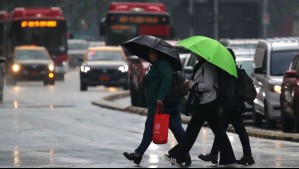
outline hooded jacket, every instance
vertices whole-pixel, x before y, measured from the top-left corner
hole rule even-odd
[[[148,108],[148,115],[154,115],[156,112],[156,104],[157,100],[160,100],[165,101],[166,98],[170,90],[172,84],[173,76],[173,71],[170,64],[166,61],[162,59],[160,59],[153,63],[149,71],[145,77],[145,86],[146,97]],[[170,107],[171,106],[165,106],[164,104],[164,112],[162,113],[168,113],[180,112],[181,108],[181,103],[178,104]]]
[[[217,99],[217,90],[216,90],[218,87],[218,72],[216,66],[215,66],[208,62],[205,62],[197,71],[194,75],[194,80],[192,80],[191,79],[189,88],[193,88],[194,85],[197,85],[197,91],[203,92],[200,98],[200,104],[206,104],[211,102]]]

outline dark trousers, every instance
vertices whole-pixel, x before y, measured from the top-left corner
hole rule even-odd
[[[146,121],[145,124],[145,128],[142,141],[140,145],[134,152],[140,156],[143,156],[145,152],[148,148],[152,142],[153,136],[152,137],[153,132],[154,116],[155,115],[150,115],[152,116],[148,116]],[[175,113],[171,113],[170,115],[169,128],[171,130],[177,141],[179,144],[183,139],[185,134],[185,130],[183,129],[181,120],[181,116],[179,112]]]
[[[252,156],[251,148],[248,134],[247,133],[244,123],[243,124],[242,112],[237,111],[237,109],[234,110],[232,109],[228,110],[224,110],[224,112],[220,114],[221,118],[222,120],[223,118],[224,129],[227,129],[230,123],[231,123],[234,128],[236,133],[238,134],[243,148],[243,152],[244,156]],[[222,140],[218,141],[215,139],[214,138],[214,143],[211,152],[211,154],[216,155],[218,155],[220,148],[221,141]]]
[[[169,155],[173,157],[177,158],[178,161],[183,161],[183,158],[187,152],[188,154],[195,142],[202,127],[206,121],[207,121],[214,134],[217,139],[217,140],[221,140],[220,149],[220,165],[235,163],[236,161],[234,153],[231,144],[227,135],[225,131],[222,126],[221,122],[219,118],[219,106],[217,101],[215,101],[204,105],[200,105],[200,108],[193,114],[191,119],[188,125],[185,136],[182,142],[180,143],[169,151]]]

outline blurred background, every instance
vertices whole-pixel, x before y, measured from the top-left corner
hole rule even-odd
[[[216,38],[259,38],[283,36],[298,36],[299,33],[297,28],[299,24],[299,11],[298,9],[299,1],[297,0],[214,0],[154,0],[144,0],[141,2],[160,2],[165,3],[170,14],[172,24],[175,30],[175,34],[177,38],[185,38],[193,34],[199,34]],[[10,11],[16,7],[34,7],[57,6],[61,7],[67,20],[68,29],[73,33],[75,38],[94,40],[98,40],[101,38],[99,34],[99,24],[106,15],[108,7],[112,0],[28,0],[24,1],[16,0],[0,0],[0,10]],[[139,2],[135,0],[127,0],[127,2]],[[218,20],[213,16],[218,13]],[[113,0],[113,2],[117,2],[121,0]]]

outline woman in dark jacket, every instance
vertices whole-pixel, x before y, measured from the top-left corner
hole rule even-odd
[[[173,71],[171,66],[168,62],[163,59],[159,58],[158,53],[153,50],[149,50],[149,59],[152,64],[149,71],[141,81],[141,83],[145,89],[146,93],[146,98],[148,106],[148,114],[147,119],[145,123],[145,128],[143,136],[141,143],[134,153],[129,153],[125,152],[124,155],[128,160],[132,161],[136,164],[139,165],[145,152],[152,142],[153,125],[154,121],[154,116],[156,112],[156,106],[164,106],[164,113],[169,113],[170,115],[169,128],[173,133],[177,141],[180,142],[182,141],[185,133],[185,131],[182,126],[180,112],[182,104],[180,102],[176,105],[168,106],[170,105],[164,105],[163,102],[166,98],[171,87],[173,78]],[[186,165],[191,165],[191,159],[188,153],[184,158]]]

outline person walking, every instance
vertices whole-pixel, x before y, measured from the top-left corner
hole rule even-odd
[[[182,126],[180,112],[182,104],[181,102],[175,105],[168,105],[163,103],[167,96],[170,90],[172,84],[173,76],[173,70],[170,63],[160,57],[159,58],[159,53],[154,50],[149,50],[148,56],[150,63],[152,63],[148,72],[140,82],[145,89],[146,93],[146,98],[148,106],[148,115],[145,123],[145,127],[143,137],[141,143],[137,149],[132,153],[124,152],[123,154],[128,160],[132,161],[136,164],[139,165],[141,162],[144,154],[152,142],[153,138],[153,128],[155,111],[157,106],[163,106],[164,108],[163,113],[167,113],[170,114],[169,128],[174,135],[178,143],[182,142],[185,134],[185,131]],[[185,165],[191,165],[191,160],[190,156],[187,152],[184,157]]]
[[[251,165],[255,164],[252,154],[249,138],[243,120],[242,114],[246,112],[246,107],[244,102],[238,93],[238,83],[237,79],[227,74],[222,76],[223,82],[231,88],[227,90],[230,94],[228,94],[229,98],[225,98],[221,99],[222,105],[222,111],[219,118],[223,119],[223,126],[226,131],[228,127],[231,123],[239,137],[243,148],[243,157],[236,162],[240,165]],[[214,139],[213,147],[210,153],[206,155],[200,154],[198,158],[202,160],[207,162],[211,162],[214,164],[218,164],[218,154],[220,150],[220,144],[222,144],[221,140]],[[228,49],[236,61],[235,54],[233,50],[229,48]]]
[[[218,82],[217,83],[218,78],[217,67],[209,62],[198,54],[193,53],[197,58],[198,62],[194,68],[194,74],[192,80],[185,82],[186,87],[192,88],[201,93],[199,104],[199,108],[195,110],[188,125],[185,136],[182,142],[181,142],[169,151],[168,154],[165,154],[165,158],[173,164],[177,165],[178,167],[182,167],[182,165],[185,161],[184,157],[192,148],[204,123],[207,121],[215,136],[217,140],[221,140],[220,149],[220,165],[229,165],[237,163],[235,157],[230,141],[225,131],[221,125],[221,121],[219,118],[219,107],[217,90]]]

